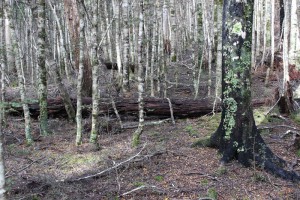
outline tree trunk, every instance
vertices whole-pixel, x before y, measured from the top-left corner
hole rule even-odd
[[[133,146],[137,146],[140,142],[140,137],[143,131],[144,125],[144,83],[145,79],[144,74],[144,70],[143,55],[143,47],[144,29],[144,4],[143,0],[140,0],[140,5],[139,24],[139,33],[138,42],[139,46],[138,57],[138,94],[139,120],[139,124],[137,129],[134,133],[133,138]]]
[[[299,181],[300,177],[294,172],[285,171],[283,168],[285,161],[275,156],[272,152],[266,145],[259,133],[255,124],[251,102],[250,78],[251,62],[251,42],[253,1],[249,1],[225,0],[223,7],[223,25],[222,76],[222,114],[220,124],[216,132],[211,136],[210,145],[218,148],[222,154],[221,162],[227,163],[233,159],[237,159],[241,163],[246,166],[251,166],[252,162],[269,171],[283,178],[291,180]]]
[[[123,73],[122,71],[123,76],[122,81],[123,79],[122,89],[123,87],[123,93],[129,92],[127,91],[131,88],[129,88],[129,69],[128,65],[129,63],[130,49],[130,45],[129,26],[129,8],[128,10],[129,5],[128,0],[124,0],[122,4],[123,12],[123,36],[124,40],[123,55],[124,62],[123,69]]]
[[[266,74],[265,85],[268,86],[269,82],[270,71],[271,72],[272,72],[274,68],[274,63],[275,45],[275,1],[271,1],[271,13],[270,30],[271,28],[270,32],[271,48],[271,55],[270,66],[268,66]]]
[[[79,55],[80,55],[79,63],[79,67],[77,81],[77,103],[76,122],[77,126],[76,133],[76,145],[81,145],[82,143],[82,94],[83,82],[84,64],[83,66],[84,58],[84,49],[83,49],[85,45],[84,42],[85,38],[84,31],[84,13],[82,2],[78,0],[77,8],[78,7],[79,8],[80,18],[80,42],[79,47],[80,45],[80,51]]]
[[[13,52],[12,37],[13,31],[11,27],[11,22],[12,12],[11,14],[12,5],[10,5],[10,1],[9,0],[5,0],[4,3],[3,11],[4,17],[4,25],[5,49],[5,56],[6,66],[8,71],[13,71],[13,70],[15,67],[14,50]]]
[[[203,98],[205,99],[194,100],[188,99],[171,99],[171,103],[173,108],[173,113],[175,117],[179,118],[196,117],[211,113],[212,113],[213,109],[214,99]],[[144,100],[145,104],[144,108],[144,112],[146,116],[155,116],[159,118],[164,118],[170,116],[170,108],[169,103],[167,99],[153,98],[145,98]],[[119,98],[115,100],[115,106],[118,111],[119,115],[127,115],[137,116],[138,112],[138,102],[136,98]],[[48,110],[49,116],[54,117],[67,117],[64,104],[62,98],[58,98],[54,99],[48,99]],[[115,112],[112,105],[110,99],[100,99],[99,108],[99,115],[110,113],[108,114],[114,114]],[[15,115],[19,113],[23,113],[23,109],[21,105],[15,102],[14,103],[8,104],[5,108],[7,113]],[[88,97],[84,97],[82,100],[82,105],[85,107],[82,109],[83,115],[86,116],[91,113],[92,98]],[[39,107],[38,103],[29,103],[30,116],[36,119],[39,115]],[[268,100],[266,99],[256,99],[251,102],[253,107],[257,107],[265,105]],[[217,112],[221,111],[221,107],[220,102],[216,102],[214,110]],[[75,108],[77,99],[72,99],[72,103]]]
[[[284,20],[283,41],[283,84],[281,90],[279,91],[280,99],[279,103],[280,111],[286,113],[286,114],[290,114],[295,111],[294,106],[293,94],[292,91],[291,86],[289,82],[290,81],[289,70],[289,41],[290,21],[290,16],[291,4],[290,0],[286,0],[284,3],[284,11],[285,11],[284,16]]]
[[[40,107],[40,115],[39,119],[40,123],[40,134],[43,135],[47,135],[48,133],[48,122],[47,103],[47,74],[46,65],[45,60],[46,62],[45,52],[46,48],[45,41],[46,37],[45,22],[45,16],[46,18],[45,11],[45,1],[43,0],[39,0],[38,5],[37,12],[38,40],[38,91]]]
[[[4,157],[3,140],[3,115],[5,113],[1,111],[3,111],[1,108],[0,119],[0,199],[2,200],[6,200],[6,196],[5,181],[5,172]],[[0,99],[0,103],[2,104],[2,96]],[[3,87],[2,85],[1,87]]]
[[[101,57],[103,56],[99,52],[96,51],[98,42],[97,35],[99,34],[97,31],[97,14],[98,16],[97,10],[95,5],[92,9],[92,28],[91,26],[92,31],[92,35],[90,47],[91,54],[92,76],[93,83],[92,88],[92,96],[93,100],[92,111],[92,124],[90,138],[90,143],[94,144],[95,147],[98,148],[97,140],[98,136],[99,126],[98,127],[99,123],[98,117],[99,113],[99,103],[100,99],[99,82],[99,70],[100,66],[97,57],[98,52],[101,55],[98,56]]]
[[[18,82],[22,104],[22,108],[24,113],[25,125],[25,133],[26,143],[30,145],[31,144],[33,143],[31,132],[31,121],[28,104],[27,105],[26,98],[26,92],[24,82],[24,78],[25,80],[24,74],[22,74],[22,70],[21,69],[22,65],[21,54],[22,56],[21,50],[19,46],[21,44],[18,44],[18,55],[17,63],[16,67],[18,76]]]
[[[75,110],[73,106],[68,92],[64,85],[60,74],[56,64],[57,63],[53,62],[48,64],[50,65],[49,67],[51,71],[50,73],[55,77],[55,84],[56,84],[61,96],[63,100],[64,106],[68,116],[69,121],[75,122]]]

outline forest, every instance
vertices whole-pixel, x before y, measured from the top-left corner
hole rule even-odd
[[[300,104],[300,0],[90,0],[1,0],[0,6],[0,200],[10,199],[23,200],[76,199],[81,200],[116,199],[194,199],[203,200],[232,199],[300,199]]]

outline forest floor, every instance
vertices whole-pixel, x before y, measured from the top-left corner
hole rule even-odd
[[[300,199],[300,190],[299,185],[276,177],[258,168],[245,168],[235,160],[224,166],[220,165],[220,155],[216,149],[204,147],[192,147],[193,143],[202,138],[208,137],[217,129],[220,119],[220,113],[189,119],[176,119],[175,125],[168,122],[158,125],[146,126],[141,139],[141,145],[134,149],[131,144],[134,129],[126,129],[114,134],[110,129],[100,135],[99,142],[101,149],[97,152],[87,146],[89,133],[85,130],[83,146],[75,147],[75,125],[61,118],[55,118],[49,119],[49,127],[51,134],[45,137],[39,136],[38,120],[32,122],[35,143],[31,146],[26,146],[24,138],[24,118],[9,116],[7,122],[8,126],[4,129],[4,138],[7,190],[9,199],[47,200],[54,199],[67,200],[128,199],[165,199],[267,199]],[[280,137],[292,126],[300,131],[300,124],[288,118],[284,119],[263,115],[273,104],[256,109],[255,113],[257,124],[273,126],[273,129],[263,129],[261,133],[266,142],[277,155],[293,164],[293,170],[300,172],[300,152],[293,148],[293,136]],[[269,88],[265,88],[259,76],[253,76],[253,97],[259,97],[264,98],[271,94],[276,84]],[[185,95],[191,90],[181,88],[181,92]],[[102,174],[88,179],[87,176],[96,174]],[[118,167],[114,167],[119,163],[123,163]],[[86,124],[91,119],[85,119]]]

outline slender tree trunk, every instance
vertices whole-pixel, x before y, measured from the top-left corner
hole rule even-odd
[[[92,111],[92,122],[90,138],[90,143],[94,144],[98,149],[97,139],[98,137],[99,125],[99,103],[100,99],[99,84],[99,63],[97,57],[98,56],[102,57],[102,55],[98,55],[97,48],[97,44],[99,44],[99,42],[97,36],[99,34],[97,31],[97,23],[98,9],[95,9],[99,6],[95,7],[95,5],[93,9],[92,7],[92,28],[92,35],[90,47],[91,49],[92,76],[93,83],[92,88],[92,96],[93,100]]]
[[[220,98],[221,96],[221,88],[222,70],[222,3],[219,2],[217,5],[217,10],[216,8],[217,16],[217,28],[218,32],[217,39],[217,44],[216,69],[216,75],[215,92],[215,96],[216,98]]]
[[[68,92],[64,85],[62,80],[61,75],[57,66],[55,62],[51,62],[53,63],[49,63],[51,72],[50,72],[55,78],[55,84],[56,84],[64,103],[65,108],[68,116],[69,121],[75,122],[75,110],[73,106]]]
[[[138,42],[139,46],[138,61],[138,92],[139,112],[139,124],[137,129],[134,133],[133,138],[133,146],[137,146],[140,142],[140,137],[143,131],[144,125],[144,83],[145,79],[144,74],[144,70],[143,55],[144,49],[143,45],[144,33],[144,4],[143,0],[139,0],[140,5],[139,24],[139,33]]]
[[[200,29],[198,29],[199,31],[197,41],[198,47],[196,52],[194,53],[198,55],[195,56],[196,60],[195,61],[195,66],[193,70],[193,76],[194,94],[194,99],[196,99],[198,97],[199,93],[199,87],[202,70],[203,59],[204,51],[203,52],[204,46],[204,32],[203,15],[203,4],[201,3],[200,2],[201,6],[199,6],[198,17],[198,25]]]
[[[297,0],[297,10],[296,15],[297,13],[297,19],[298,33],[298,39],[300,42],[300,0]]]
[[[154,5],[153,11],[152,26],[152,34],[151,45],[152,47],[151,54],[152,52],[151,57],[150,76],[150,84],[151,96],[154,97],[155,95],[155,87],[154,82],[155,76],[154,69],[157,63],[157,59],[158,55],[156,49],[157,51],[158,40],[157,42],[158,34],[156,30],[158,29],[157,24],[157,9]]]
[[[19,90],[21,98],[24,113],[25,125],[25,134],[26,142],[29,146],[30,145],[33,143],[31,132],[31,121],[29,109],[28,105],[26,101],[26,93],[24,81],[25,79],[24,75],[22,72],[22,62],[21,57],[22,53],[21,51],[20,44],[18,44],[18,53],[19,55],[17,61],[16,67],[18,76],[18,80]]]
[[[80,27],[79,25],[80,31],[80,44],[79,42],[80,51],[79,56],[80,54],[79,63],[79,68],[77,80],[77,102],[76,121],[77,126],[76,133],[77,131],[76,138],[76,145],[81,145],[82,143],[82,94],[83,82],[84,64],[83,66],[84,60],[84,48],[85,44],[84,26],[85,28],[84,19],[84,14],[83,5],[81,5],[81,1],[78,0],[77,5],[78,9],[79,7],[80,19]]]
[[[272,72],[274,68],[274,64],[275,46],[275,1],[273,1],[271,0],[271,13],[270,30],[271,28],[270,32],[271,48],[271,56],[270,65],[267,69],[265,83],[266,87],[267,85],[268,87],[269,81],[270,72]]]
[[[260,64],[260,66],[263,66],[264,64],[266,51],[267,39],[267,31],[268,15],[269,13],[267,9],[269,4],[268,5],[268,0],[264,0],[264,5],[262,13],[263,13],[262,21],[263,27],[263,47],[262,56]]]
[[[5,171],[4,156],[3,139],[3,115],[4,113],[2,109],[1,108],[0,119],[0,199],[2,200],[6,200],[6,196],[5,181]],[[0,99],[0,104],[3,104],[2,97]],[[0,86],[3,87],[5,86]]]
[[[289,80],[289,71],[288,67],[289,63],[289,40],[290,22],[290,7],[291,5],[290,0],[285,0],[284,5],[285,3],[285,8],[284,25],[284,29],[283,46],[283,68],[284,72],[283,83],[283,88],[285,88],[287,83]]]
[[[55,20],[59,34],[59,45],[57,45],[60,53],[59,52],[58,58],[62,60],[64,62],[59,62],[60,66],[62,64],[64,66],[66,75],[68,81],[71,81],[71,79],[69,71],[68,63],[70,63],[70,60],[69,62],[67,61],[65,45],[64,36],[61,24],[58,16],[57,15],[55,8],[52,5],[50,0],[47,0],[48,8],[49,6],[51,10]]]
[[[122,6],[123,8],[123,37],[124,41],[123,54],[123,60],[124,58],[123,67],[123,85],[122,83],[123,92],[126,93],[129,89],[129,75],[128,68],[130,51],[130,47],[129,28],[129,5],[128,0],[123,0]]]
[[[45,52],[46,48],[45,41],[46,37],[45,24],[45,1],[43,0],[39,0],[38,3],[37,15],[38,37],[38,86],[38,90],[40,109],[40,114],[39,118],[40,124],[40,131],[41,135],[48,135],[48,120],[47,101],[47,74],[46,65],[45,60],[46,62]]]
[[[122,66],[121,53],[122,51],[121,46],[120,33],[121,35],[120,22],[120,4],[119,0],[112,0],[112,5],[113,11],[115,18],[115,22],[116,26],[115,35],[116,53],[117,59],[118,71],[118,75],[117,79],[119,79],[118,81],[119,87],[122,87]]]
[[[11,5],[9,0],[4,0],[3,15],[4,13],[4,23],[5,49],[6,54],[5,56],[6,66],[8,71],[13,71],[15,64],[14,54],[12,43],[12,31],[13,31],[11,27],[11,13],[12,5]]]

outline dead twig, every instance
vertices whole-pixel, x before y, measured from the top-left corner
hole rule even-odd
[[[166,193],[161,189],[156,186],[152,185],[144,185],[140,186],[131,190],[120,195],[120,197],[123,196],[127,195],[142,189],[146,189],[149,188],[155,191],[156,191],[161,194],[162,194]]]
[[[175,121],[173,113],[173,109],[171,101],[168,97],[167,99],[169,104],[171,117],[172,123],[174,125],[175,125]]]
[[[295,134],[298,135],[299,135],[299,132],[290,130],[288,130],[280,137],[281,139],[286,137],[287,135],[292,134],[295,138]]]
[[[264,114],[267,115],[273,110],[280,100],[280,98],[278,98],[278,99],[274,105]]]
[[[5,178],[8,178],[14,176],[23,171],[27,169],[33,165],[35,163],[45,158],[46,157],[41,157],[43,158],[40,158],[31,162],[31,163],[26,166],[21,168],[12,174],[8,175],[5,175]]]
[[[111,98],[111,103],[113,107],[115,113],[119,122],[121,129],[123,128],[123,124],[120,116],[118,111],[114,100],[112,96]]]

